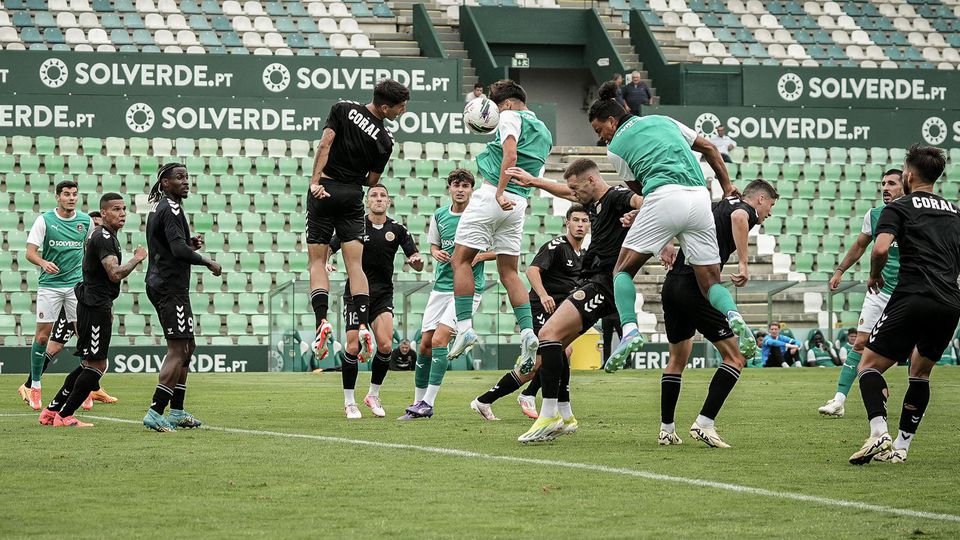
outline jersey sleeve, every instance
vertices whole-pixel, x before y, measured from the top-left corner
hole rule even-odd
[[[539,268],[543,271],[549,270],[552,265],[554,254],[557,250],[556,249],[552,250],[549,247],[552,241],[542,245],[531,264],[531,266],[535,266]]]
[[[608,147],[607,152],[608,159],[614,167],[619,177],[622,181],[636,181],[634,174],[629,165],[622,157],[612,151]]]
[[[871,212],[869,211],[865,213],[862,223],[860,231],[861,233],[872,237],[873,233],[872,226],[871,215],[870,217]]]
[[[509,136],[513,136],[517,142],[520,138],[522,121],[520,115],[512,111],[504,111],[500,116],[498,127],[499,134],[501,143],[506,140]]]
[[[182,210],[176,215],[169,206],[157,212],[156,217],[161,220],[165,238],[169,244],[171,252],[176,258],[187,261],[191,264],[196,265],[201,264],[203,258],[188,245],[180,219],[185,219],[182,214]]]
[[[428,231],[428,242],[432,245],[442,246],[441,241],[436,215],[435,213],[431,218]]]
[[[670,118],[677,126],[680,130],[681,134],[688,144],[692,147],[694,142],[698,136],[696,131],[690,128],[684,124],[676,120],[677,119]]]
[[[98,260],[102,261],[109,256],[118,256],[113,239],[105,237],[103,233],[91,237],[89,241],[90,247]]]
[[[341,119],[345,106],[344,102],[338,102],[331,107],[324,128],[328,128],[332,130],[336,133],[340,132],[341,128]]]
[[[632,190],[626,189],[614,188],[613,198],[613,202],[616,208],[618,208],[624,214],[633,210],[631,202],[635,194]]]
[[[881,212],[876,229],[876,234],[885,233],[889,233],[897,237],[901,230],[903,225],[903,217],[895,205],[887,205]]]
[[[31,228],[27,238],[27,243],[32,244],[39,247],[43,247],[43,242],[46,230],[46,223],[43,217],[38,216]]]
[[[418,252],[418,247],[415,242],[413,237],[405,226],[398,224],[398,231],[400,239],[400,245],[407,258]]]

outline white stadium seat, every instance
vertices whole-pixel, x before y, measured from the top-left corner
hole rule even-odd
[[[148,13],[144,18],[144,23],[145,27],[149,30],[156,30],[163,29],[167,28],[167,24],[163,16],[157,13]]]
[[[244,13],[250,16],[257,16],[266,15],[263,5],[259,1],[253,0],[249,0],[244,3],[243,8]]]
[[[102,28],[96,14],[91,12],[85,12],[78,15],[77,22],[79,27],[87,29],[96,28]]]
[[[184,51],[177,45],[168,45],[162,50],[166,54],[183,54]]]
[[[688,51],[690,55],[699,57],[703,57],[709,55],[705,45],[703,43],[696,41],[691,41],[688,46]]]
[[[372,49],[373,48],[369,41],[368,35],[363,34],[353,34],[350,38],[351,47],[358,50]]]
[[[224,14],[228,16],[236,16],[243,15],[243,10],[240,4],[235,0],[225,0],[222,5],[222,9]]]
[[[286,47],[286,43],[283,38],[279,33],[275,32],[269,32],[264,35],[264,45],[271,48],[275,49],[279,48]]]
[[[167,17],[167,27],[172,30],[189,30],[190,28],[185,18],[182,14],[172,14]]]
[[[686,42],[693,41],[695,38],[695,36],[691,29],[685,26],[678,26],[675,31],[675,37],[680,40]]]
[[[237,33],[250,32],[254,31],[253,25],[249,18],[241,15],[233,18],[231,22],[234,28]]]
[[[360,56],[358,52],[352,49],[344,49],[339,51],[339,56],[344,57],[358,57]]]
[[[136,5],[136,10],[141,13],[154,13],[158,12],[153,0],[137,0]]]
[[[181,47],[185,47],[198,46],[199,42],[197,36],[192,30],[187,29],[185,30],[179,30],[176,35],[176,39],[178,43]]]
[[[348,38],[342,34],[336,33],[329,36],[329,43],[333,49],[345,49],[350,47]]]
[[[87,43],[87,39],[82,29],[76,28],[67,28],[64,33],[65,41],[71,44],[83,44]]]
[[[96,47],[96,52],[116,52],[116,47],[111,43],[107,43],[105,44],[101,44]]]
[[[325,4],[319,2],[316,2],[308,4],[307,9],[309,15],[316,18],[325,17],[329,14],[328,13]]]
[[[338,26],[335,20],[331,18],[320,18],[317,22],[319,31],[325,34],[334,34],[339,32]]]
[[[254,21],[254,30],[263,33],[268,32],[272,32],[277,31],[272,21],[269,17],[263,16],[257,16]]]
[[[154,34],[154,38],[158,46],[163,47],[173,45],[177,45],[177,41],[175,37],[171,31],[166,29],[160,29]]]
[[[252,32],[245,32],[242,36],[242,42],[245,47],[250,48],[260,47],[263,45],[261,36],[259,33],[250,31]]]
[[[339,2],[335,2],[328,5],[328,10],[331,15],[336,18],[346,18],[351,16],[351,15],[347,7],[343,3]]]
[[[351,18],[350,18],[340,20],[340,33],[349,34],[357,34],[362,32],[356,20]]]
[[[70,12],[66,11],[58,13],[56,18],[57,24],[60,28],[65,29],[73,27],[78,27],[75,15]]]
[[[180,14],[181,12],[177,4],[176,0],[158,0],[156,5],[159,12],[166,14]]]
[[[88,40],[91,44],[98,45],[109,44],[112,42],[106,32],[103,28],[94,28],[89,31],[88,36]]]

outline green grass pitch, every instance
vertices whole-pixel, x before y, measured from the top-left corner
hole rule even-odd
[[[470,400],[496,382],[497,372],[450,372],[440,395],[435,419],[403,423],[395,421],[412,397],[412,374],[390,373],[382,391],[388,419],[374,419],[363,406],[364,419],[350,422],[343,417],[339,374],[210,374],[190,376],[187,408],[210,426],[276,432],[272,435],[203,429],[166,434],[147,432],[139,424],[157,381],[154,375],[106,375],[103,386],[121,401],[114,405],[97,404],[90,414],[132,420],[137,424],[97,420],[94,428],[82,430],[43,428],[15,394],[21,375],[0,376],[0,467],[5,481],[0,482],[0,538],[203,538],[274,537],[518,538],[675,537],[957,538],[960,470],[956,456],[960,422],[960,368],[937,368],[932,377],[932,400],[906,464],[853,467],[846,462],[868,433],[858,389],[853,390],[845,419],[820,418],[815,409],[834,394],[836,369],[747,370],[718,419],[718,430],[734,448],[727,450],[710,449],[690,439],[685,430],[697,415],[713,370],[687,371],[676,420],[684,445],[660,448],[656,443],[659,420],[659,372],[573,373],[573,409],[581,424],[580,433],[543,444],[523,446],[515,438],[530,426],[511,396],[494,405],[501,422],[485,422],[467,407]],[[739,492],[598,468],[575,468],[556,461],[594,465],[765,489],[775,493]],[[894,435],[907,376],[904,368],[888,372],[892,431]],[[468,451],[460,454],[279,435],[303,434]],[[835,504],[837,500],[941,514],[941,519]],[[49,399],[64,377],[60,374],[44,377],[45,399]],[[780,497],[780,493],[810,495],[835,501],[803,501]],[[477,454],[545,460],[540,462],[494,459]],[[362,374],[356,394],[362,397],[369,379]]]

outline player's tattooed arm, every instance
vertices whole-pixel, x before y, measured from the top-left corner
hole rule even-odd
[[[104,258],[101,262],[110,280],[115,283],[118,283],[129,275],[147,256],[147,252],[142,245],[138,245],[132,258],[127,263],[120,265],[118,259],[115,255],[110,255]]]
[[[895,238],[893,234],[881,232],[877,235],[871,255],[871,261],[870,274],[867,283],[868,290],[872,293],[878,293],[883,287],[885,283],[882,275],[882,271],[887,262],[889,254],[889,250]]]
[[[321,139],[315,154],[315,160],[310,185],[310,191],[313,196],[319,199],[330,196],[319,182],[321,176],[329,157],[329,152],[336,134],[333,129],[325,128],[322,133]]]
[[[511,177],[513,182],[525,187],[531,187],[543,190],[557,197],[574,202],[579,202],[574,195],[573,191],[564,183],[557,182],[549,179],[535,177],[519,167],[512,167],[505,172]]]
[[[739,196],[739,193],[730,181],[728,172],[726,166],[718,149],[704,137],[698,135],[692,146],[693,150],[701,153],[706,161],[714,171],[722,189],[725,197],[734,195]]]
[[[742,287],[746,285],[749,279],[749,268],[748,264],[749,248],[749,243],[748,238],[750,225],[749,224],[749,217],[746,211],[742,209],[738,209],[731,214],[731,223],[732,231],[738,257],[738,272],[731,275],[731,279],[736,287]]]

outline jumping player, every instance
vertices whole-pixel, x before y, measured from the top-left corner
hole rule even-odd
[[[167,351],[160,369],[159,380],[150,406],[143,420],[145,427],[161,432],[173,431],[178,428],[197,428],[202,423],[183,409],[189,365],[196,347],[193,316],[189,292],[192,265],[204,266],[215,276],[221,276],[221,265],[197,252],[204,245],[200,236],[190,237],[188,221],[181,203],[190,194],[189,175],[185,166],[178,163],[169,163],[161,166],[157,173],[157,181],[151,189],[148,200],[157,205],[148,215],[146,233],[149,256],[146,278],[146,294],[155,309],[167,343]],[[169,403],[171,411],[167,417],[162,416]]]
[[[591,105],[588,116],[592,127],[602,140],[607,141],[607,155],[623,180],[635,191],[644,195],[644,205],[634,221],[616,265],[614,282],[616,303],[623,328],[623,338],[604,366],[608,372],[621,368],[629,356],[644,344],[639,332],[635,308],[636,290],[633,278],[646,261],[676,236],[686,255],[688,264],[692,267],[700,290],[712,306],[725,315],[739,339],[739,348],[745,357],[753,357],[757,344],[742,317],[730,292],[720,284],[720,260],[708,186],[693,150],[700,152],[714,171],[726,198],[736,194],[719,151],[706,139],[672,118],[657,115],[638,117],[626,113],[615,99],[615,85],[606,82],[601,88],[600,98]]]
[[[317,323],[317,335],[312,347],[319,361],[328,355],[333,329],[327,319],[329,299],[329,279],[326,267],[334,231],[340,239],[346,273],[351,284],[350,295],[357,310],[358,320],[358,355],[368,362],[373,355],[375,338],[368,329],[370,299],[367,279],[362,270],[364,223],[363,187],[376,185],[385,169],[394,145],[393,135],[384,127],[384,119],[394,120],[405,111],[410,90],[394,80],[381,80],[375,87],[372,102],[365,104],[343,101],[331,107],[315,156],[315,162],[308,193],[306,228],[312,305]]]
[[[556,309],[539,333],[538,367],[543,397],[539,416],[531,428],[517,439],[522,443],[549,440],[560,434],[576,432],[578,424],[571,410],[569,392],[569,361],[564,353],[566,347],[602,318],[614,312],[612,269],[627,232],[625,217],[641,206],[642,198],[623,187],[611,187],[603,180],[596,163],[588,159],[577,159],[564,172],[565,184],[533,177],[524,171],[516,168],[509,170],[509,174],[525,185],[542,189],[553,195],[582,204],[587,210],[591,225],[592,237],[590,246],[583,258],[579,285]],[[489,406],[475,399],[470,406],[486,419],[495,419]]]
[[[78,187],[75,181],[66,180],[58,183],[55,189],[57,207],[40,215],[35,221],[27,238],[26,259],[40,269],[36,301],[37,315],[36,331],[31,349],[29,405],[35,410],[42,409],[41,379],[45,365],[54,359],[46,350],[53,325],[63,309],[69,327],[74,327],[77,317],[77,301],[74,290],[75,285],[82,280],[82,267],[84,243],[92,228],[90,217],[77,209]]]
[[[461,247],[456,246],[455,239],[459,225],[473,193],[475,179],[472,173],[466,169],[458,168],[448,173],[447,184],[452,204],[437,209],[431,219],[428,237],[432,256],[436,262],[434,282],[422,319],[419,352],[415,365],[415,395],[413,403],[398,420],[411,420],[433,417],[436,398],[449,365],[448,346],[453,336],[457,323],[454,299],[454,271],[451,265],[451,259]],[[475,291],[471,310],[477,310],[485,285],[484,262],[497,256],[491,252],[482,252],[474,257],[472,269]]]
[[[661,378],[661,425],[658,441],[661,445],[682,444],[675,428],[674,415],[681,388],[681,377],[692,350],[694,333],[698,331],[716,346],[723,360],[709,386],[708,394],[698,417],[690,429],[691,436],[712,447],[728,448],[729,446],[716,432],[714,421],[723,404],[737,382],[747,359],[739,352],[737,340],[724,315],[715,309],[700,293],[692,267],[686,263],[684,251],[677,252],[671,241],[661,252],[661,259],[669,270],[662,288],[662,302],[666,332],[669,344],[669,361]],[[742,288],[749,281],[748,250],[748,235],[750,230],[768,217],[779,196],[774,187],[766,181],[758,179],[751,182],[744,189],[742,198],[727,197],[714,204],[713,213],[722,268],[732,253],[736,252],[739,260],[738,271],[731,276],[734,284]]]
[[[126,207],[122,196],[116,193],[105,193],[99,201],[104,223],[95,228],[87,242],[82,263],[83,275],[82,282],[76,286],[76,297],[78,301],[78,321],[77,326],[78,342],[76,355],[82,358],[81,365],[68,375],[56,396],[41,414],[39,420],[42,425],[81,427],[89,427],[93,424],[83,422],[74,417],[74,413],[91,392],[100,387],[100,380],[106,368],[113,323],[112,303],[120,295],[120,282],[139,266],[148,255],[142,246],[137,247],[131,260],[121,266],[121,250],[117,234],[125,223]]]
[[[477,343],[477,336],[472,327],[472,308],[475,289],[472,273],[473,263],[480,252],[490,250],[496,254],[500,282],[506,290],[521,332],[521,363],[526,365],[526,372],[532,366],[538,343],[533,328],[531,309],[526,291],[518,273],[518,264],[522,242],[524,215],[531,189],[513,182],[506,171],[512,167],[521,169],[532,175],[541,176],[552,145],[552,136],[544,124],[526,105],[527,95],[521,86],[512,80],[501,80],[490,86],[489,98],[499,107],[500,115],[496,136],[477,157],[477,166],[483,181],[466,210],[458,228],[456,242],[458,247],[453,254],[454,286],[457,326],[457,336],[449,351],[449,358],[456,358],[470,350]]]
[[[555,310],[578,285],[583,255],[581,245],[590,228],[589,214],[581,204],[573,204],[567,210],[564,224],[568,232],[543,244],[526,272],[531,288],[529,293],[534,329],[537,334]],[[494,388],[476,399],[480,404],[491,405],[504,392],[511,393],[529,379],[529,386],[516,398],[523,414],[534,419],[538,417],[535,397],[540,389],[540,379],[534,371],[522,373],[518,367],[507,373]]]
[[[387,188],[380,183],[367,189],[367,204],[369,211],[365,218],[364,233],[360,238],[363,244],[362,268],[369,284],[370,298],[368,315],[376,341],[377,352],[373,360],[370,386],[363,403],[378,417],[385,417],[385,412],[379,399],[379,392],[389,367],[394,330],[393,309],[393,289],[394,259],[399,249],[403,250],[407,263],[416,271],[422,271],[424,264],[414,240],[404,225],[386,215],[391,202]],[[345,412],[347,419],[359,419],[362,415],[356,403],[354,393],[358,371],[357,359],[359,352],[359,310],[349,293],[351,285],[349,279],[345,283],[343,302],[347,336],[346,345],[341,352],[341,359]],[[330,243],[330,254],[334,254],[342,247],[338,236],[334,235]]]
[[[818,410],[821,415],[843,417],[846,398],[857,375],[857,369],[870,332],[884,310],[898,282],[899,266],[899,249],[897,243],[893,241],[888,252],[887,263],[883,270],[884,286],[877,294],[868,293],[864,298],[857,328],[857,336],[852,350],[848,353],[840,372],[835,396]],[[844,273],[860,259],[869,245],[876,237],[876,229],[879,218],[885,206],[879,206],[870,210],[865,214],[855,244],[851,246],[829,281],[829,285],[832,290],[837,290]],[[902,171],[898,169],[891,169],[885,172],[881,180],[881,192],[884,205],[886,205],[904,195]]]
[[[896,463],[904,462],[930,399],[929,379],[933,368],[952,339],[960,317],[960,290],[956,284],[960,272],[960,209],[933,192],[934,184],[942,175],[946,161],[943,150],[914,144],[907,152],[903,169],[903,184],[906,195],[884,207],[875,229],[876,235],[871,256],[870,276],[867,283],[869,290],[876,295],[885,286],[884,271],[893,241],[899,246],[900,266],[898,283],[880,317],[872,329],[859,365],[858,381],[872,432],[863,446],[848,459],[853,464],[865,464],[874,459]],[[903,358],[910,356],[909,384],[903,400],[897,439],[893,442],[888,432],[886,417],[888,389],[883,373]]]

